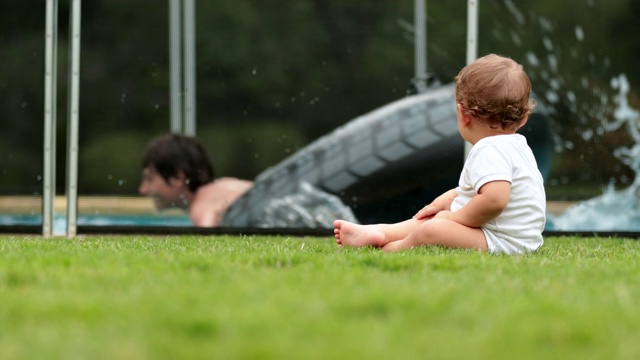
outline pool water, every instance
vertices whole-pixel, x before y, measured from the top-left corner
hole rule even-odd
[[[558,215],[547,214],[546,231],[640,231],[640,200],[636,193],[640,193],[637,186],[620,191],[609,188],[600,196],[577,203]],[[165,215],[161,214],[153,215],[118,215],[114,214],[104,215],[87,215],[81,214],[78,218],[78,226],[111,226],[172,227],[188,227],[193,226],[187,215]],[[0,226],[42,226],[42,215],[32,215],[0,214]],[[53,232],[57,235],[63,235],[66,231],[66,217],[61,214],[54,216]]]
[[[611,184],[604,190],[603,194],[584,201],[581,201],[570,207],[561,214],[557,216],[548,216],[546,230],[567,231],[640,231],[640,181],[627,188],[616,191]]]
[[[172,215],[113,215],[79,215],[78,220],[78,226],[175,226],[192,226],[188,216]],[[42,215],[0,215],[0,225],[4,226],[17,225],[42,225]],[[53,230],[54,234],[64,234],[66,229],[66,216],[62,215],[55,215]]]

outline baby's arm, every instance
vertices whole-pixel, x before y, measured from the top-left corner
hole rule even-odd
[[[510,197],[511,183],[507,181],[493,181],[487,183],[480,188],[477,195],[473,197],[469,203],[455,212],[444,212],[438,214],[437,218],[445,218],[469,227],[478,228],[495,218],[506,208]]]
[[[450,210],[451,204],[457,195],[455,189],[452,189],[439,196],[435,199],[431,203],[420,210],[413,217],[413,219],[419,220],[435,216],[439,212],[445,210]]]

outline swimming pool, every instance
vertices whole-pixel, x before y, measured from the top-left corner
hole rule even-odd
[[[187,216],[173,215],[111,215],[78,215],[78,226],[97,226],[95,227],[122,226],[151,227],[186,227],[191,226],[191,222]],[[0,226],[42,226],[42,215],[0,215]],[[53,233],[56,235],[64,235],[66,227],[66,216],[60,214],[54,217]]]
[[[88,233],[140,233],[173,234],[187,233],[210,234],[240,233],[246,235],[251,234],[330,235],[331,229],[268,228],[209,228],[193,227],[187,215],[143,214],[121,214],[95,215],[81,214],[78,218],[78,224],[79,232]],[[613,210],[602,205],[603,199],[607,200],[612,195],[609,193],[602,197],[579,203],[567,209],[563,213],[555,215],[548,213],[544,232],[548,235],[581,234],[592,236],[596,234],[610,235],[615,234],[635,237],[640,236],[640,212],[624,208],[620,211],[608,211],[610,216],[603,216],[601,211],[594,211],[594,209],[602,209]],[[31,233],[36,234],[41,233],[42,221],[42,215],[26,214],[0,214],[0,227],[3,232]],[[64,235],[66,231],[66,216],[58,213],[54,218],[54,224],[53,231],[54,235]],[[620,204],[619,200],[613,203]]]
[[[262,235],[291,236],[329,236],[333,234],[333,229],[285,228],[279,227],[263,228],[213,227],[215,228],[197,227],[193,226],[187,216],[173,215],[108,215],[79,215],[77,230],[79,234],[135,234],[158,235],[164,236],[194,234],[206,236],[211,235],[226,235],[230,234],[239,236]],[[0,233],[42,234],[42,215],[28,215],[0,214]],[[66,219],[64,215],[55,215],[53,236],[64,236],[66,232]]]

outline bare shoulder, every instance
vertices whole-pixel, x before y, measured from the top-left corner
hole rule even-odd
[[[190,217],[195,226],[216,226],[226,210],[234,201],[251,188],[253,184],[251,181],[233,178],[221,178],[202,186],[196,191],[194,199],[190,208]]]
[[[214,204],[225,203],[230,203],[228,205],[251,188],[253,183],[250,181],[232,178],[221,178],[202,186],[196,191],[196,200],[193,202],[200,203]]]
[[[246,189],[250,188],[253,184],[253,182],[248,180],[241,179],[229,177],[225,177],[217,179],[213,182],[213,184],[217,184],[216,183],[229,188],[242,188],[246,190]]]

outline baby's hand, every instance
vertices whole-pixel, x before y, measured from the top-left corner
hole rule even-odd
[[[438,208],[432,204],[429,204],[417,212],[413,217],[413,219],[417,220],[421,220],[433,217],[434,216],[439,212]]]

